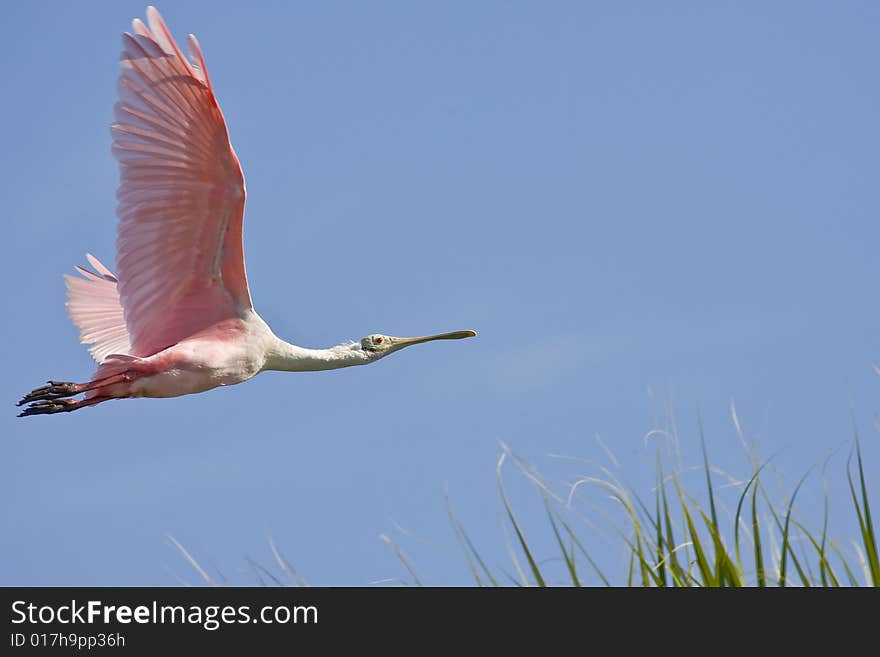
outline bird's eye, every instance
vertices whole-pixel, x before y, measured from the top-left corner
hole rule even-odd
[[[375,338],[375,343],[378,344],[382,344],[383,340],[382,336]]]

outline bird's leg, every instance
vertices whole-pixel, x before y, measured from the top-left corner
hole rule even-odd
[[[122,373],[84,383],[61,382],[49,381],[47,385],[33,390],[22,398],[16,405],[20,406],[39,401],[51,401],[73,396],[85,392],[117,383],[128,382],[135,378],[134,373],[127,371]]]
[[[109,396],[97,396],[91,398],[82,400],[66,399],[44,399],[31,402],[28,407],[19,413],[18,417],[43,414],[51,414],[74,411],[84,407],[93,405],[114,398]]]
[[[78,394],[82,390],[78,389],[81,384],[77,384],[69,382],[63,382],[47,381],[48,385],[37,388],[33,390],[22,398],[18,403],[19,406],[35,401],[50,400],[58,399]]]

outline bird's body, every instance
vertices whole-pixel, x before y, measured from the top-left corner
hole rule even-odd
[[[52,383],[27,394],[18,404],[29,404],[21,415],[48,414],[73,410],[119,397],[173,397],[240,383],[265,370],[313,371],[367,364],[411,344],[439,339],[457,339],[477,335],[471,330],[414,338],[375,335],[327,349],[305,349],[279,339],[253,308],[245,270],[242,236],[246,189],[239,161],[230,143],[225,121],[215,98],[199,44],[191,34],[188,43],[190,61],[185,58],[155,8],[147,8],[148,26],[136,19],[133,23],[134,34],[124,34],[116,118],[113,128],[113,152],[120,165],[118,200],[117,276],[90,254],[86,256],[93,270],[77,267],[80,276],[67,275],[68,313],[100,367],[89,383]],[[84,399],[71,399],[84,392]]]
[[[124,365],[129,369],[135,367],[144,375],[124,385],[129,385],[128,395],[135,397],[171,397],[206,391],[219,386],[228,386],[246,381],[261,371],[266,364],[266,356],[276,338],[256,313],[250,312],[250,319],[231,319],[220,322],[152,356]]]
[[[245,311],[243,318],[224,320],[205,329],[152,356],[134,360],[110,358],[102,377],[117,373],[120,368],[138,371],[142,375],[132,381],[116,384],[118,392],[122,392],[122,386],[128,386],[126,397],[174,397],[244,382],[264,370],[291,371],[318,371],[368,363],[368,353],[355,343],[342,345],[329,349],[306,349],[289,344],[277,337],[255,311]]]

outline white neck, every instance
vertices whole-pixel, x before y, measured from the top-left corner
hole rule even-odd
[[[371,363],[370,354],[362,350],[357,343],[339,345],[326,349],[312,349],[300,347],[286,342],[276,337],[267,350],[266,361],[262,370],[285,371],[321,371]]]

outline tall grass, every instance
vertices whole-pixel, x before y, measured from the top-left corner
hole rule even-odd
[[[859,439],[855,434],[845,468],[852,513],[858,530],[853,553],[829,535],[828,493],[825,489],[821,527],[811,528],[795,513],[798,495],[808,478],[805,474],[781,503],[774,503],[764,483],[769,461],[761,462],[751,453],[751,471],[747,479],[733,481],[738,490],[734,514],[718,512],[721,493],[700,428],[703,482],[697,491],[685,488],[678,438],[673,434],[672,446],[665,454],[658,448],[655,469],[656,484],[647,496],[625,484],[607,468],[600,468],[602,476],[580,478],[563,495],[553,490],[535,469],[504,446],[495,470],[511,569],[492,569],[455,514],[447,493],[446,504],[450,525],[475,586],[546,586],[550,585],[671,587],[866,586],[880,587],[880,562]],[[581,485],[601,488],[623,511],[624,525],[616,530],[624,552],[624,573],[611,573],[600,567],[587,547],[595,543],[597,533],[586,529],[571,503]],[[511,462],[532,484],[546,512],[546,530],[553,555],[537,554],[505,490],[503,475],[506,462]],[[280,578],[255,562],[248,560],[258,582],[282,585],[307,585],[270,542]],[[408,574],[410,581],[392,580],[386,582],[422,584],[417,573],[404,551],[383,533],[382,537]],[[167,537],[207,585],[218,585],[176,539]],[[733,420],[742,438],[734,408]],[[548,569],[548,562],[563,566]]]
[[[512,532],[509,545],[516,576],[515,583],[522,586],[568,585],[573,586],[713,587],[774,586],[880,586],[880,564],[858,436],[845,466],[852,507],[860,535],[855,545],[856,558],[846,556],[839,543],[829,538],[827,492],[822,527],[811,530],[796,518],[795,502],[807,475],[799,481],[783,505],[773,504],[762,479],[767,463],[753,462],[753,472],[740,491],[731,524],[726,527],[716,507],[717,486],[713,479],[705,443],[701,440],[705,488],[702,506],[685,488],[679,470],[671,466],[667,474],[659,449],[656,467],[656,483],[649,501],[603,468],[604,477],[587,477],[576,482],[566,499],[552,491],[530,466],[504,448],[496,472],[503,515]],[[628,566],[622,578],[602,571],[585,547],[589,542],[571,518],[571,499],[574,487],[589,483],[604,490],[623,508],[626,526],[618,535],[625,548]],[[533,483],[546,509],[547,527],[564,568],[565,578],[553,580],[529,543],[504,489],[501,466],[510,458]],[[499,585],[499,577],[492,573],[450,508],[450,521],[476,585]]]

